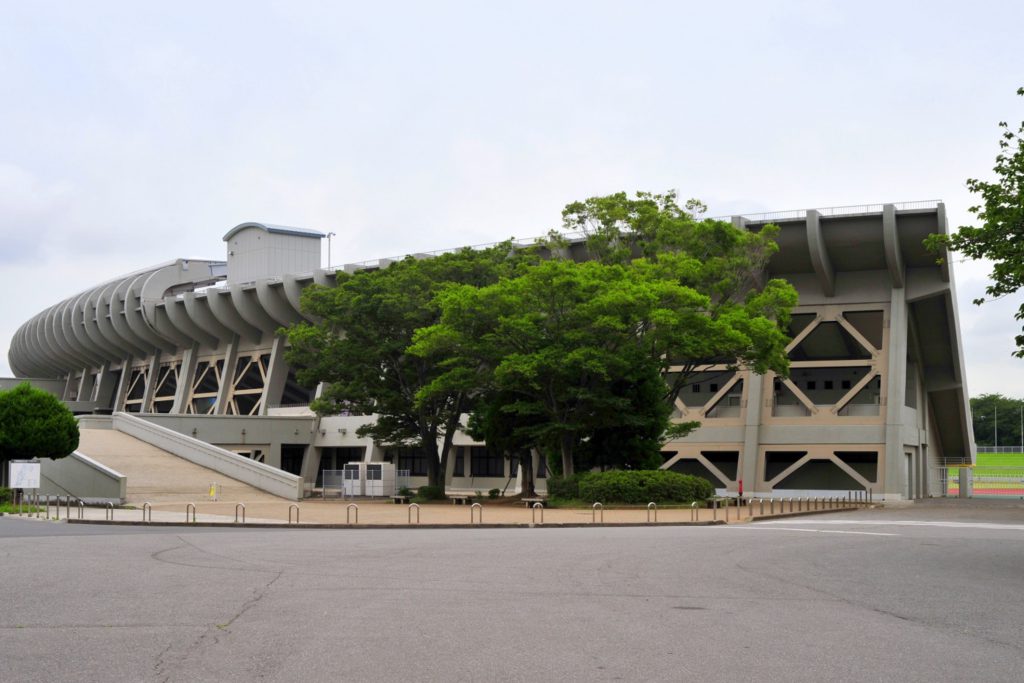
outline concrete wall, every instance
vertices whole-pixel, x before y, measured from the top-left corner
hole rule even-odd
[[[41,459],[41,483],[39,495],[70,495],[88,502],[113,502],[121,505],[126,499],[127,477],[109,468],[79,452],[76,451],[66,457],[58,459]]]

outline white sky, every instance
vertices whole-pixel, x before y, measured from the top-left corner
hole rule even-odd
[[[708,203],[712,215],[927,199],[945,200],[953,226],[970,221],[966,177],[988,177],[997,150],[998,120],[1024,120],[1024,100],[1013,93],[1024,81],[1019,36],[1024,4],[1006,2],[541,2],[172,2],[0,2],[0,376],[10,376],[5,349],[18,326],[44,308],[103,280],[175,257],[224,258],[223,234],[239,222],[257,220],[336,232],[332,260],[337,263],[541,234],[558,224],[561,207],[569,201],[620,190],[677,190]],[[1024,395],[1024,361],[1011,358],[1020,294],[979,310],[969,302],[983,293],[987,269],[978,263],[956,265],[970,391]]]

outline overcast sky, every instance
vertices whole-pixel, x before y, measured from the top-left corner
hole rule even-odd
[[[224,259],[223,234],[249,219],[333,231],[334,264],[540,234],[557,225],[562,206],[572,200],[623,190],[671,190],[706,201],[712,215],[927,199],[945,200],[953,226],[970,222],[966,177],[989,177],[997,149],[997,121],[1024,119],[1024,99],[1013,94],[1024,82],[1024,53],[1019,48],[1024,5],[1008,2],[556,2],[173,2],[0,2],[0,376],[11,376],[5,352],[17,327],[47,306],[112,277],[177,257]],[[969,302],[983,293],[987,268],[969,263],[955,266],[970,393],[1024,394],[1024,361],[1011,358],[1020,294],[979,310]]]

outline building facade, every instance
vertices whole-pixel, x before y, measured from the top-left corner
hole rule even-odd
[[[676,419],[702,423],[692,435],[664,446],[665,468],[707,476],[720,490],[758,495],[810,495],[870,489],[875,497],[906,499],[936,494],[935,468],[950,462],[973,462],[973,444],[952,273],[921,245],[927,234],[947,232],[944,206],[937,201],[733,217],[735,226],[756,228],[770,221],[780,226],[779,250],[770,261],[767,276],[785,278],[797,288],[801,300],[791,322],[790,378],[708,366],[675,402]],[[285,340],[279,329],[305,318],[298,304],[302,289],[312,283],[332,286],[336,270],[320,268],[320,232],[245,222],[225,234],[226,261],[178,259],[102,283],[40,312],[16,331],[8,356],[15,374],[51,389],[79,413],[124,411],[301,476],[312,487],[324,472],[352,461],[390,461],[410,472],[412,485],[425,482],[426,464],[416,452],[383,448],[355,434],[367,416],[316,417],[308,408],[313,393],[299,386],[283,357]],[[452,490],[516,489],[515,464],[459,433],[446,475]],[[337,270],[387,267],[387,260],[341,266]]]

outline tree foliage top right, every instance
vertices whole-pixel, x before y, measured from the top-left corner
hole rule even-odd
[[[925,243],[932,250],[940,250],[944,247],[959,252],[972,259],[987,259],[994,262],[986,292],[988,296],[997,298],[1015,293],[1024,285],[1024,121],[1014,130],[1004,121],[999,123],[1001,133],[994,171],[997,179],[990,181],[971,178],[967,180],[967,187],[973,193],[980,195],[982,203],[968,208],[981,222],[981,226],[961,226],[954,235],[932,235]],[[1024,358],[1024,328],[1015,338],[1016,346],[1015,356]],[[1015,315],[1016,320],[1024,320],[1024,302]],[[1024,97],[1024,88],[1019,88],[1016,95]],[[983,304],[985,298],[975,299],[974,304]]]

